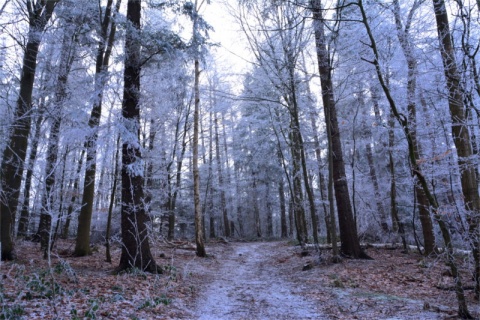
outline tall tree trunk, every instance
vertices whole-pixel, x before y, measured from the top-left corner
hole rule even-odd
[[[308,229],[304,210],[302,186],[301,185],[301,176],[303,175],[304,186],[307,196],[312,221],[313,235],[316,244],[318,241],[318,235],[316,214],[313,196],[308,179],[308,173],[306,167],[306,162],[302,136],[300,128],[299,111],[296,89],[295,76],[295,72],[294,68],[296,59],[291,52],[286,52],[288,64],[288,79],[289,96],[285,99],[288,103],[291,120],[290,123],[290,137],[292,153],[293,181],[295,211],[297,226],[297,236],[299,243],[303,246],[308,240]],[[301,169],[302,174],[299,173]]]
[[[475,263],[475,270],[474,274],[475,284],[475,294],[478,300],[480,293],[480,232],[479,228],[480,214],[480,200],[476,178],[475,165],[468,160],[473,154],[468,128],[466,124],[465,113],[461,83],[456,61],[454,48],[449,27],[449,21],[444,0],[432,0],[437,25],[438,37],[440,45],[440,49],[448,91],[448,101],[452,122],[452,134],[458,157],[458,164],[461,174],[461,184],[469,228],[468,230]],[[459,316],[470,316],[467,309],[461,306],[459,312]]]
[[[416,129],[417,125],[416,116],[417,112],[416,103],[417,62],[413,50],[413,45],[411,41],[409,33],[412,16],[418,7],[419,2],[415,2],[410,10],[408,18],[404,28],[400,15],[400,8],[398,0],[394,0],[394,12],[397,34],[402,50],[407,62],[408,73],[407,74],[407,104],[408,118],[410,126],[410,133],[416,158],[420,159],[422,155],[421,146],[417,138],[417,133]],[[419,216],[422,228],[424,243],[424,254],[428,256],[434,252],[435,248],[435,236],[433,230],[433,226],[430,213],[428,200],[418,180],[419,179],[415,179],[415,188],[416,200],[418,204]]]
[[[224,224],[224,233],[226,237],[230,237],[231,233],[228,216],[226,201],[225,190],[224,179],[220,154],[219,136],[218,129],[218,118],[216,112],[214,114],[215,142],[216,150],[217,171],[219,182],[220,193],[221,201],[220,206],[222,211],[222,215]]]
[[[71,220],[74,209],[75,204],[79,191],[80,177],[81,177],[80,173],[82,170],[83,163],[83,159],[85,155],[85,149],[83,149],[80,154],[79,161],[78,159],[78,164],[71,192],[72,196],[71,196],[67,210],[67,214],[65,223],[63,227],[62,234],[62,239],[67,239],[68,237]]]
[[[327,126],[329,127],[329,134],[328,138],[331,143],[331,152],[333,163],[333,181],[339,221],[341,246],[341,252],[345,255],[352,258],[369,258],[361,249],[356,226],[353,216],[345,170],[345,163],[344,163],[335,103],[333,92],[333,85],[331,75],[331,71],[330,58],[328,54],[324,27],[325,21],[322,14],[322,9],[320,0],[311,0],[311,7],[313,14],[315,38],[317,55],[322,92],[322,98]]]
[[[22,202],[17,232],[17,236],[22,237],[27,235],[30,217],[30,194],[32,183],[33,174],[35,162],[37,157],[38,150],[38,146],[41,134],[41,127],[44,117],[43,115],[45,110],[43,106],[38,110],[37,117],[35,124],[35,130],[32,138],[31,147],[28,163],[26,167],[27,172],[26,173],[23,204]]]
[[[367,141],[365,145],[366,157],[369,169],[369,173],[373,186],[374,190],[374,194],[376,206],[376,210],[379,214],[380,220],[380,225],[384,233],[388,233],[390,231],[387,222],[387,215],[385,209],[383,205],[382,196],[380,191],[376,167],[372,147],[372,142],[374,145],[374,139],[372,131],[370,128],[370,124],[364,123],[363,127],[365,128],[365,134]],[[359,104],[361,108],[367,111],[364,99],[363,91],[361,90],[358,97]],[[376,96],[372,99],[373,101],[374,109],[377,109],[378,102],[376,100]],[[373,112],[377,115],[377,111]]]
[[[111,190],[109,204],[107,220],[106,233],[105,237],[106,255],[106,262],[112,263],[111,257],[110,248],[111,227],[111,223],[113,214],[113,209],[115,201],[115,198],[118,180],[119,163],[120,147],[120,135],[117,139],[114,160],[114,165],[113,184]]]
[[[379,212],[380,216],[380,224],[382,229],[385,233],[389,232],[385,210],[382,202],[382,198],[380,192],[377,174],[376,172],[375,163],[373,159],[373,153],[371,143],[367,141],[366,148],[366,155],[369,168],[369,172],[372,182],[374,189],[375,199],[377,211]]]
[[[144,167],[140,150],[140,86],[141,64],[141,48],[139,44],[141,9],[141,0],[128,0],[127,9],[127,21],[132,25],[126,30],[125,52],[124,89],[122,107],[123,124],[124,128],[122,132],[123,139],[122,152],[122,198],[121,221],[123,247],[119,265],[116,270],[120,271],[132,268],[137,268],[145,271],[156,272],[160,271],[151,253],[147,225],[149,219],[145,211],[144,200]]]
[[[338,262],[340,259],[340,254],[337,243],[337,227],[335,211],[334,196],[334,189],[333,162],[334,164],[332,147],[331,146],[332,143],[329,139],[328,144],[328,183],[327,187],[329,207],[329,223],[328,228],[330,229],[330,233],[332,246],[332,262]],[[327,126],[327,136],[331,135],[329,126]],[[328,117],[325,118],[328,119]]]
[[[195,65],[194,74],[195,72],[194,85],[195,96],[194,103],[194,132],[192,149],[193,147],[193,165],[194,199],[195,225],[196,254],[198,257],[206,257],[206,252],[204,242],[204,235],[203,216],[200,203],[200,182],[198,162],[198,145],[200,114],[200,102],[199,79],[200,75],[199,64],[199,60],[195,58],[194,67]]]
[[[216,238],[216,226],[215,222],[216,218],[216,213],[214,207],[214,198],[213,175],[213,115],[210,111],[209,118],[209,140],[208,144],[209,148],[208,151],[208,177],[206,183],[204,183],[206,187],[205,190],[204,203],[202,211],[203,216],[205,217],[207,211],[209,215],[209,236],[211,239]]]
[[[266,206],[266,234],[267,238],[271,238],[274,236],[273,225],[273,220],[272,203],[270,195],[270,185],[267,181],[266,184],[266,192],[265,196]]]
[[[11,260],[15,258],[13,241],[12,236],[18,202],[23,169],[25,160],[31,126],[32,104],[32,95],[37,63],[37,57],[39,48],[43,33],[48,22],[52,15],[56,5],[59,0],[38,0],[35,5],[29,0],[27,3],[29,25],[28,38],[23,59],[23,63],[20,80],[20,89],[12,124],[7,144],[2,157],[0,184],[0,190],[2,190],[2,195],[0,199],[0,226],[1,260]]]
[[[317,116],[316,112],[313,109],[310,113],[310,119],[312,127],[313,135],[314,146],[318,172],[317,187],[320,193],[320,200],[321,200],[324,213],[324,219],[326,228],[327,244],[331,242],[330,228],[329,219],[329,213],[326,204],[327,200],[325,196],[325,178],[322,169],[321,148],[318,134],[318,130],[317,125],[315,120]]]
[[[251,195],[253,199],[253,211],[255,227],[256,234],[257,238],[262,238],[262,227],[260,217],[260,213],[258,203],[258,198],[257,181],[255,171],[252,175],[253,182],[252,183],[252,190]]]
[[[290,132],[290,139],[292,158],[293,191],[292,198],[293,212],[297,236],[297,240],[301,246],[305,245],[308,239],[306,222],[304,210],[302,186],[300,166],[301,166],[301,156],[299,148],[299,138],[300,132],[293,119],[291,119]]]
[[[286,204],[284,186],[283,180],[283,176],[280,176],[278,183],[278,189],[280,205],[280,218],[281,234],[281,238],[287,238],[288,236],[287,220],[286,213]]]
[[[85,148],[87,153],[86,160],[86,165],[81,209],[78,218],[77,236],[74,255],[79,256],[84,256],[90,254],[90,231],[95,191],[96,164],[98,128],[100,122],[104,89],[107,80],[109,60],[112,50],[115,37],[116,27],[115,19],[112,15],[112,6],[113,0],[108,0],[107,5],[101,26],[101,35],[96,57],[95,82],[95,96],[88,124],[90,129],[90,132],[85,141]],[[115,12],[118,12],[120,6],[121,0],[117,0]]]
[[[64,152],[62,160],[62,170],[61,177],[60,181],[59,200],[58,199],[59,205],[58,214],[54,230],[52,237],[50,247],[51,251],[54,247],[55,243],[58,238],[58,235],[60,224],[63,218],[64,212],[64,205],[65,183],[65,175],[67,164],[67,157],[69,153],[70,152],[68,147],[67,146]]]
[[[241,193],[240,188],[240,172],[239,174],[240,169],[238,164],[236,161],[234,164],[235,190],[237,195],[236,204],[236,212],[240,236],[242,237],[245,235],[244,228],[244,220],[242,206],[242,200],[240,197]]]

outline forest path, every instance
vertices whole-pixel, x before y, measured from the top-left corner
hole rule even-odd
[[[198,319],[284,319],[323,319],[313,301],[308,301],[302,293],[302,288],[292,283],[283,275],[278,272],[275,257],[279,250],[278,243],[273,242],[257,242],[255,243],[232,243],[225,245],[225,249],[214,253],[216,263],[201,271],[208,273],[208,277],[211,281],[202,289],[197,300],[195,314]]]

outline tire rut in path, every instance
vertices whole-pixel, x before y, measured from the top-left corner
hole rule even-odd
[[[276,270],[276,266],[272,259],[275,254],[274,250],[278,248],[275,243],[230,243],[229,250],[217,257],[218,263],[217,268],[208,270],[212,278],[212,283],[206,284],[196,304],[196,316],[201,319],[323,319],[313,302],[309,301],[300,294],[302,290],[281,277]]]

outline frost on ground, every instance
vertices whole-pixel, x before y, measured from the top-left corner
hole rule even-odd
[[[447,268],[440,258],[427,260],[416,254],[402,254],[400,250],[389,251],[373,249],[367,252],[376,259],[372,261],[358,260],[345,260],[338,264],[325,263],[329,253],[325,251],[319,254],[313,250],[310,256],[302,257],[300,249],[285,242],[266,242],[262,243],[240,243],[218,244],[208,249],[215,258],[190,263],[184,268],[189,272],[202,275],[204,284],[197,286],[198,293],[194,309],[195,318],[200,319],[453,319],[456,314],[456,303],[454,291],[444,289],[453,287],[453,279],[446,274]],[[470,289],[467,293],[472,313],[478,316],[480,312],[479,304],[473,300],[473,293]],[[301,271],[306,264],[314,265],[311,270]]]
[[[310,256],[302,256],[300,248],[283,241],[271,242],[208,242],[206,248],[210,258],[197,258],[192,243],[182,241],[167,243],[158,239],[152,245],[156,261],[166,269],[163,275],[146,274],[138,270],[130,274],[111,275],[116,264],[106,264],[104,248],[99,246],[93,255],[81,258],[71,257],[74,242],[60,240],[50,262],[42,259],[38,244],[19,241],[16,251],[20,253],[18,261],[0,263],[0,319],[197,319],[227,320],[286,319],[456,319],[456,302],[452,279],[442,257],[424,258],[415,253],[404,254],[399,250],[369,249],[367,253],[375,259],[371,261],[346,259],[337,264],[328,263],[329,250],[318,252],[311,248]],[[470,312],[476,317],[480,317],[480,304],[473,300],[471,275],[467,272],[469,260],[459,256],[465,265],[462,268]],[[119,261],[121,251],[119,246],[112,248],[113,261]],[[309,270],[301,271],[306,264],[313,266]]]
[[[221,259],[218,266],[207,271],[211,274],[212,280],[201,294],[197,302],[196,315],[198,319],[314,319],[319,317],[320,313],[314,302],[304,297],[301,291],[302,289],[291,284],[278,274],[278,270],[271,265],[267,255],[272,255],[272,243],[238,243],[231,246],[231,250],[227,251],[216,260]]]

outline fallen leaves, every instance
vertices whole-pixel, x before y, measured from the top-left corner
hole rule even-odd
[[[17,243],[17,251],[22,253],[17,261],[0,264],[0,296],[2,307],[0,317],[8,318],[77,319],[89,318],[116,319],[193,319],[200,292],[204,292],[213,278],[228,280],[229,274],[215,274],[223,262],[222,258],[232,245],[218,242],[207,243],[207,249],[212,258],[198,259],[188,242],[160,243],[153,244],[155,257],[164,256],[156,261],[165,268],[165,274],[157,275],[140,272],[117,275],[111,275],[115,266],[104,261],[104,248],[99,246],[99,251],[88,257],[76,258],[67,255],[73,244],[67,241],[58,241],[58,251],[53,252],[50,260],[41,259],[38,243],[24,242]],[[368,254],[376,260],[344,260],[336,264],[328,263],[329,250],[313,251],[303,257],[300,249],[283,242],[275,242],[269,252],[261,253],[264,269],[289,281],[305,298],[316,302],[325,314],[334,319],[367,319],[395,317],[442,318],[454,316],[457,310],[453,281],[440,257],[426,258],[414,253],[405,254],[398,250],[370,248]],[[480,315],[480,308],[473,298],[473,291],[466,292],[472,314]],[[119,261],[120,248],[112,248],[113,261]],[[465,287],[469,289],[471,279],[464,277]],[[243,256],[237,256],[237,263],[242,263]],[[301,271],[306,264],[310,266],[309,270]],[[466,261],[463,274],[468,266]]]

